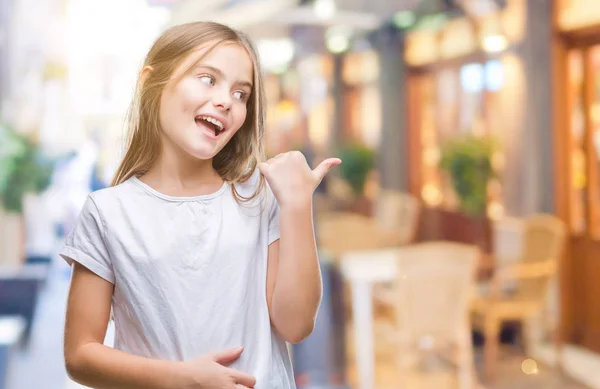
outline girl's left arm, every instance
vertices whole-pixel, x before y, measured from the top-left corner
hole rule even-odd
[[[268,252],[267,285],[267,300],[271,321],[276,330],[287,342],[297,343],[309,336],[313,329],[322,294],[322,282],[313,224],[312,197],[314,190],[329,170],[342,161],[335,158],[323,161],[315,170],[310,170],[303,155],[298,152],[290,152],[276,157],[260,165],[260,170],[265,176],[280,206],[280,239],[270,244]]]
[[[311,203],[304,205],[299,204],[295,207],[281,207],[280,214],[280,239],[270,244],[268,252],[267,288],[267,301],[272,323],[281,336],[289,343],[298,343],[312,333],[322,294],[322,282],[314,234]]]

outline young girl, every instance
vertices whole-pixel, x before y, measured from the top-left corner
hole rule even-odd
[[[65,355],[67,371],[75,381],[94,388],[193,389],[283,389],[295,387],[286,342],[297,343],[311,333],[321,297],[321,281],[313,230],[311,201],[314,190],[330,168],[342,161],[330,158],[311,171],[302,154],[293,151],[263,162],[264,94],[256,51],[246,36],[223,25],[201,22],[169,28],[155,43],[145,59],[131,113],[129,146],[111,187],[90,194],[61,254],[73,267],[65,330]],[[116,332],[114,349],[103,345],[112,306]]]

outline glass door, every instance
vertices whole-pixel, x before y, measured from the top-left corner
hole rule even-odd
[[[595,240],[600,240],[600,45],[570,50],[568,57],[568,64],[569,84],[568,95],[570,110],[569,126],[570,200],[570,227],[573,235],[588,236]]]

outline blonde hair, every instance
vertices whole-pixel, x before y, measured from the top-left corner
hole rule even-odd
[[[144,65],[152,68],[145,78],[139,77],[134,97],[127,116],[128,137],[126,153],[116,172],[112,185],[117,185],[132,177],[146,173],[156,161],[160,152],[160,129],[159,113],[161,94],[174,72],[189,54],[201,47],[212,44],[200,60],[218,46],[225,43],[238,44],[246,50],[252,62],[253,68],[253,89],[247,103],[247,116],[242,126],[219,153],[213,159],[213,167],[224,181],[232,183],[244,182],[255,172],[258,163],[264,159],[264,91],[257,52],[251,40],[243,33],[224,25],[212,22],[195,22],[175,26],[165,31],[155,42],[145,58]],[[236,199],[245,201],[253,198],[264,188],[264,178],[260,175],[258,190],[249,198],[242,197],[232,184],[232,190]],[[190,71],[191,67],[185,71],[184,75]]]

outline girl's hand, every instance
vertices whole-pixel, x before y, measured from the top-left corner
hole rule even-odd
[[[259,164],[258,168],[265,177],[280,206],[285,206],[289,204],[310,204],[313,193],[316,188],[331,168],[341,163],[341,160],[337,158],[330,158],[323,161],[313,170],[309,167],[303,154],[298,151],[293,151],[281,154],[273,158]]]
[[[235,360],[241,355],[243,348],[238,348],[225,350],[207,355],[192,361],[184,362],[184,373],[187,378],[186,380],[185,389],[252,389],[256,383],[256,378],[225,366]]]

